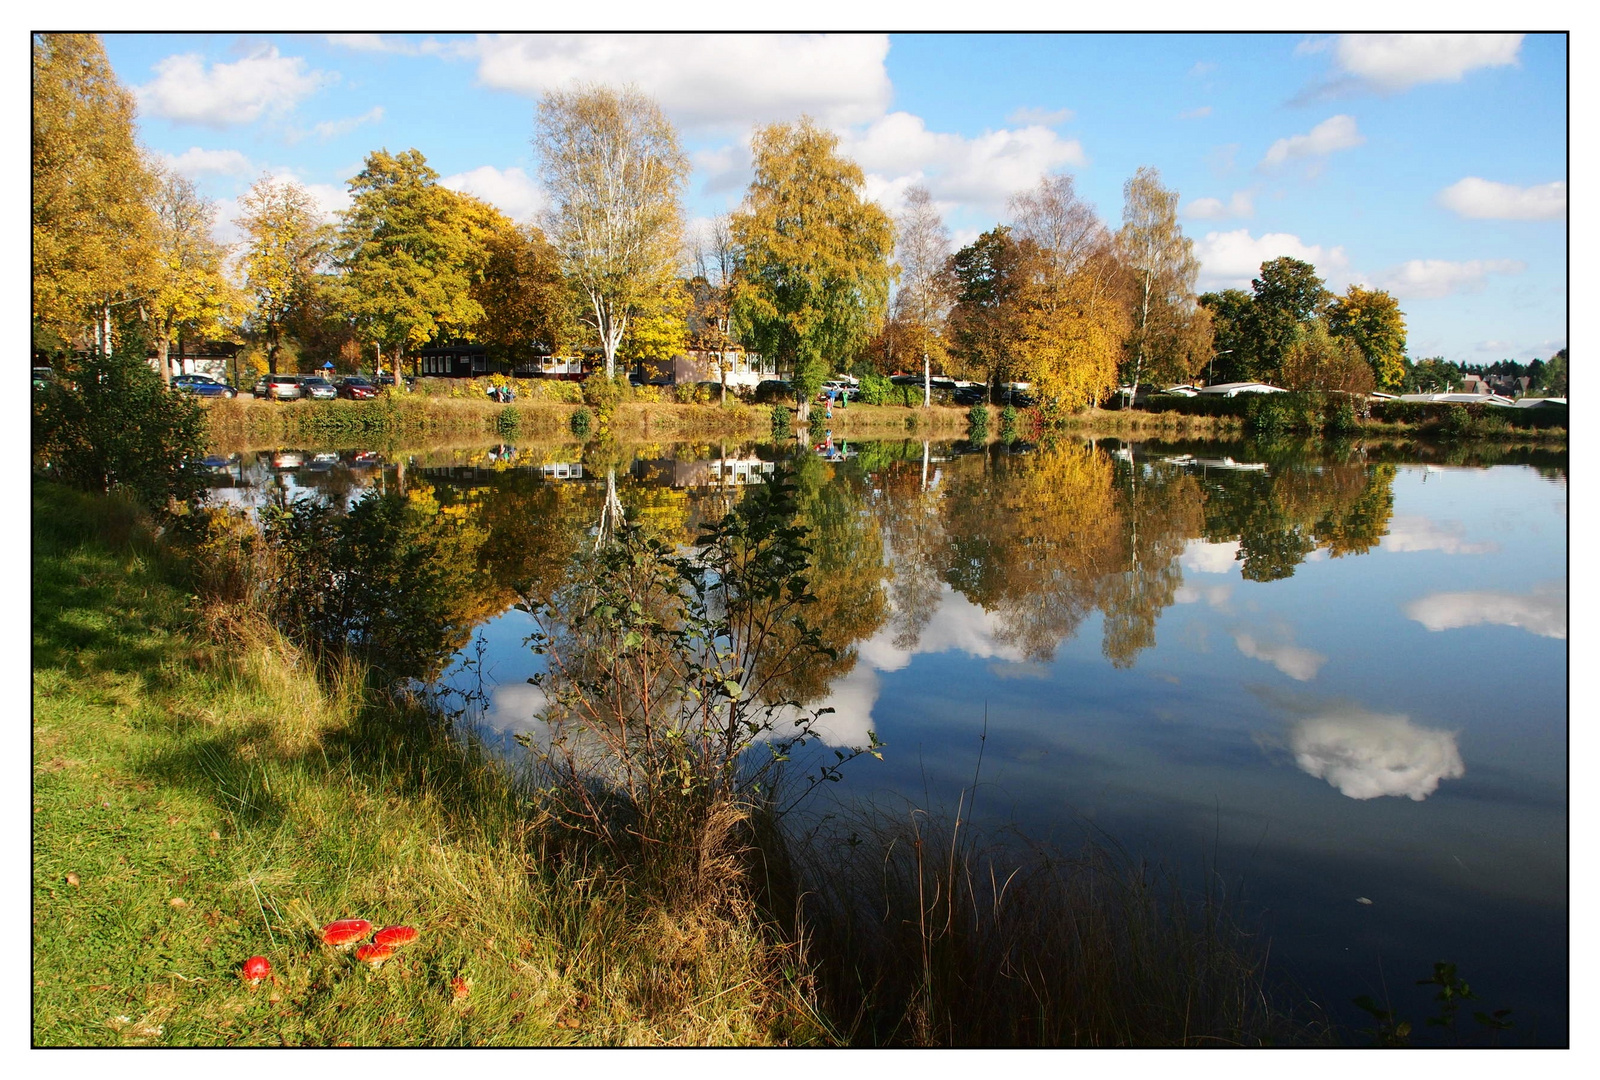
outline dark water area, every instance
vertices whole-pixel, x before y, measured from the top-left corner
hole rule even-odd
[[[1195,884],[1210,876],[1270,943],[1270,972],[1299,987],[1352,1030],[1371,1024],[1349,1001],[1365,993],[1414,1022],[1419,1043],[1434,1038],[1432,987],[1417,987],[1438,961],[1452,962],[1477,995],[1456,1023],[1470,1032],[1472,1010],[1512,1009],[1511,1045],[1565,1045],[1568,1035],[1567,465],[1565,452],[1100,442],[1041,446],[892,442],[806,450],[796,476],[815,551],[813,618],[840,658],[803,674],[791,690],[814,707],[831,706],[826,741],[842,748],[881,738],[885,758],[853,760],[830,799],[950,810],[978,772],[976,819],[1070,846],[1097,830]],[[553,581],[599,519],[609,480],[630,516],[682,544],[770,471],[787,448],[729,446],[486,448],[418,454],[245,454],[216,464],[217,497],[242,505],[316,495],[346,506],[370,490],[407,496],[453,524],[477,582],[459,596],[460,654],[439,664],[442,681],[463,680],[463,656],[490,694],[478,728],[488,744],[516,757],[515,735],[536,727],[529,616],[512,608],[516,585]]]

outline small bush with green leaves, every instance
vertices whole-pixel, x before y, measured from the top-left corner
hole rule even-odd
[[[571,415],[569,423],[573,434],[580,438],[586,438],[591,432],[593,421],[592,414],[588,408],[580,408]]]
[[[982,442],[987,440],[988,433],[989,413],[988,407],[981,402],[972,406],[968,412],[968,439],[974,442]]]
[[[164,513],[171,502],[191,502],[205,490],[204,477],[197,460],[205,453],[205,417],[195,398],[169,389],[142,356],[125,351],[109,356],[91,355],[70,366],[33,399],[33,451],[49,475],[80,489],[96,492],[125,491],[150,510]]]
[[[793,414],[786,406],[780,404],[771,406],[771,435],[776,440],[787,440],[793,436]]]

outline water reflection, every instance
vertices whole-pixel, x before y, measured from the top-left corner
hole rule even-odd
[[[1354,705],[1346,705],[1295,721],[1288,731],[1288,745],[1298,767],[1309,775],[1323,779],[1347,797],[1359,800],[1398,795],[1420,802],[1435,792],[1442,779],[1460,779],[1466,771],[1456,744],[1456,733],[1417,726],[1405,715],[1373,713]]]
[[[1495,590],[1433,593],[1404,604],[1405,615],[1433,631],[1462,628],[1486,623],[1519,628],[1541,637],[1565,639],[1567,635],[1567,590],[1565,581],[1538,584],[1530,593],[1520,594]]]
[[[861,762],[841,789],[922,797],[969,783],[986,709],[991,717],[984,804],[1044,835],[1083,814],[1134,844],[1203,849],[1248,878],[1254,896],[1273,911],[1274,954],[1304,974],[1343,979],[1332,1000],[1367,993],[1373,913],[1397,920],[1383,943],[1384,966],[1422,975],[1444,955],[1501,990],[1496,1002],[1565,1017],[1565,463],[1559,455],[1478,448],[1326,450],[1073,442],[1013,449],[904,441],[858,445],[849,459],[802,458],[796,472],[802,522],[812,529],[818,602],[806,612],[837,656],[792,674],[783,690],[815,707],[830,706],[828,742],[856,746],[874,729],[889,743],[885,762]],[[235,499],[320,497],[347,506],[369,491],[413,501],[478,538],[451,557],[471,568],[450,598],[451,617],[475,623],[492,648],[486,733],[538,732],[526,618],[510,607],[521,590],[553,591],[574,551],[592,541],[611,475],[622,510],[671,545],[688,544],[791,448],[736,444],[631,448],[603,444],[339,454],[337,462],[247,453],[219,467],[216,484]],[[1380,908],[1356,910],[1353,895],[1379,898]],[[1315,686],[1317,701],[1283,696]]]

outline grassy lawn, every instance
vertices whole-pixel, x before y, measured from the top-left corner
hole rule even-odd
[[[203,611],[177,584],[181,577],[116,504],[36,483],[33,494],[33,1040],[36,1045],[739,1045],[828,1041],[787,972],[794,964],[752,921],[652,909],[602,870],[540,849],[544,835],[505,774],[476,748],[443,732],[414,705],[375,695],[352,670],[318,681],[280,636],[237,615]],[[416,926],[421,937],[375,971],[320,942],[319,927],[343,916]],[[275,979],[251,988],[238,971],[252,954],[269,958]]]

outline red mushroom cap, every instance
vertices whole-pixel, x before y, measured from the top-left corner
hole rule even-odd
[[[269,977],[271,972],[270,962],[263,956],[253,956],[246,960],[241,969],[241,977],[254,985]]]
[[[418,936],[418,932],[414,927],[403,925],[386,926],[375,934],[373,940],[376,944],[390,946],[402,946],[415,941]]]
[[[389,945],[373,943],[360,946],[355,953],[356,959],[376,968],[393,955],[393,950]]]
[[[322,940],[329,945],[344,946],[366,937],[373,925],[365,919],[341,919],[326,925],[323,929]]]

